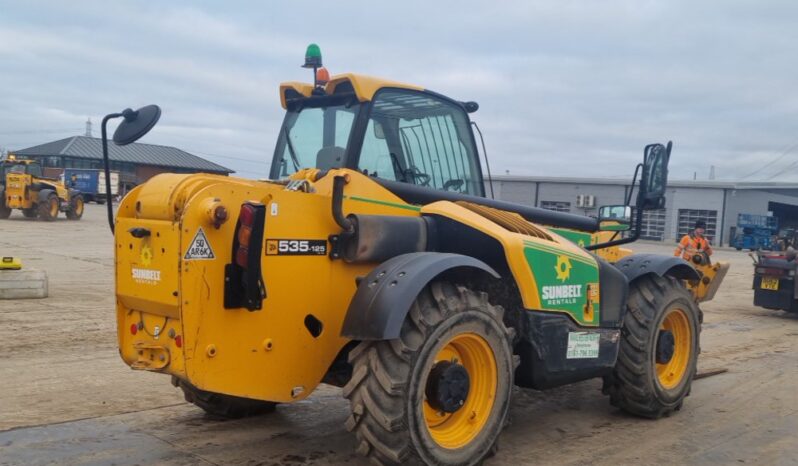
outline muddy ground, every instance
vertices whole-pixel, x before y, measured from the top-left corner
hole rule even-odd
[[[324,386],[308,400],[278,407],[275,413],[245,420],[227,421],[206,417],[200,410],[185,402],[166,376],[130,370],[117,356],[114,313],[112,241],[101,206],[89,205],[83,221],[31,222],[15,212],[10,220],[0,220],[0,255],[22,256],[25,266],[48,271],[51,297],[41,300],[0,301],[0,464],[289,464],[293,465],[364,464],[353,452],[355,443],[342,426],[349,410],[338,389]],[[726,367],[730,372],[696,381],[681,413],[656,421],[633,418],[611,407],[595,380],[545,392],[516,390],[512,407],[512,422],[503,435],[499,454],[485,463],[492,466],[527,464],[797,464],[798,454],[798,317],[752,306],[751,261],[744,253],[723,249],[714,256],[733,265],[715,301],[703,305],[705,315],[699,371]],[[636,250],[670,254],[671,245],[638,243]]]

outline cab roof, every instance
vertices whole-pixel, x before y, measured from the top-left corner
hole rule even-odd
[[[398,88],[424,91],[423,87],[366,75],[350,73],[346,73],[332,76],[330,80],[324,87],[326,94],[331,95],[344,92],[353,92],[360,102],[371,101],[377,91],[383,88]],[[280,88],[280,96],[282,108],[287,109],[287,101],[299,97],[310,97],[313,90],[313,84],[293,81],[281,83]]]

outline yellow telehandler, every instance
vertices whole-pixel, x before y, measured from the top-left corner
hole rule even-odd
[[[18,159],[12,154],[6,159],[0,162],[0,219],[7,219],[15,208],[21,210],[24,216],[30,218],[39,218],[46,221],[54,221],[57,217],[59,212],[64,212],[67,218],[71,220],[81,220],[84,210],[84,200],[82,195],[79,191],[67,188],[63,183],[56,179],[47,178],[42,175],[42,167],[40,162],[34,160]]]
[[[314,70],[314,83],[286,82],[279,87],[285,113],[267,182],[203,174],[160,174],[134,189],[122,200],[115,220],[109,208],[109,223],[115,235],[117,325],[120,356],[131,368],[168,374],[189,400],[211,414],[237,417],[272,410],[276,404],[305,400],[321,382],[340,386],[352,409],[345,426],[357,437],[357,451],[378,464],[473,465],[494,452],[508,413],[513,385],[542,390],[592,378],[602,378],[612,404],[632,414],[655,419],[681,409],[696,371],[702,313],[685,282],[701,279],[695,268],[678,257],[647,254],[618,254],[618,246],[637,240],[644,210],[663,207],[671,143],[646,145],[640,166],[635,215],[629,205],[602,206],[598,219],[556,212],[486,198],[481,165],[469,115],[479,109],[476,103],[459,101],[421,87],[354,74],[327,76],[317,45],[308,47],[305,66]],[[102,124],[107,167],[106,121],[124,117],[112,139],[118,144],[130,144],[151,129],[161,114],[157,106],[107,115]],[[610,230],[612,237],[599,241],[601,230]]]

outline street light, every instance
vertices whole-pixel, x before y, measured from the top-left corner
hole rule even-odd
[[[118,126],[113,136],[114,143],[120,147],[134,142],[142,137],[154,127],[161,115],[161,109],[156,105],[149,105],[134,111],[128,108],[119,113],[108,114],[103,118],[101,126],[106,195],[108,218],[110,229],[114,232],[113,210],[112,201],[107,134],[107,122],[111,119],[124,117],[123,121]]]

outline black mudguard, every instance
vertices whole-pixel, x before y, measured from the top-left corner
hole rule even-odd
[[[38,191],[37,197],[37,201],[40,202],[45,202],[50,194],[55,193],[55,190],[49,189],[42,189]]]
[[[679,257],[654,254],[633,254],[622,259],[615,263],[615,266],[625,274],[629,283],[646,274],[653,273],[660,277],[671,276],[678,279],[687,280],[697,280],[701,278],[696,270],[686,261]]]
[[[410,307],[418,295],[429,282],[442,273],[456,269],[477,269],[499,279],[499,275],[495,270],[480,260],[465,255],[433,252],[416,252],[396,256],[375,267],[359,284],[357,291],[350,304],[341,331],[342,336],[355,340],[386,340],[398,338],[403,323]]]

